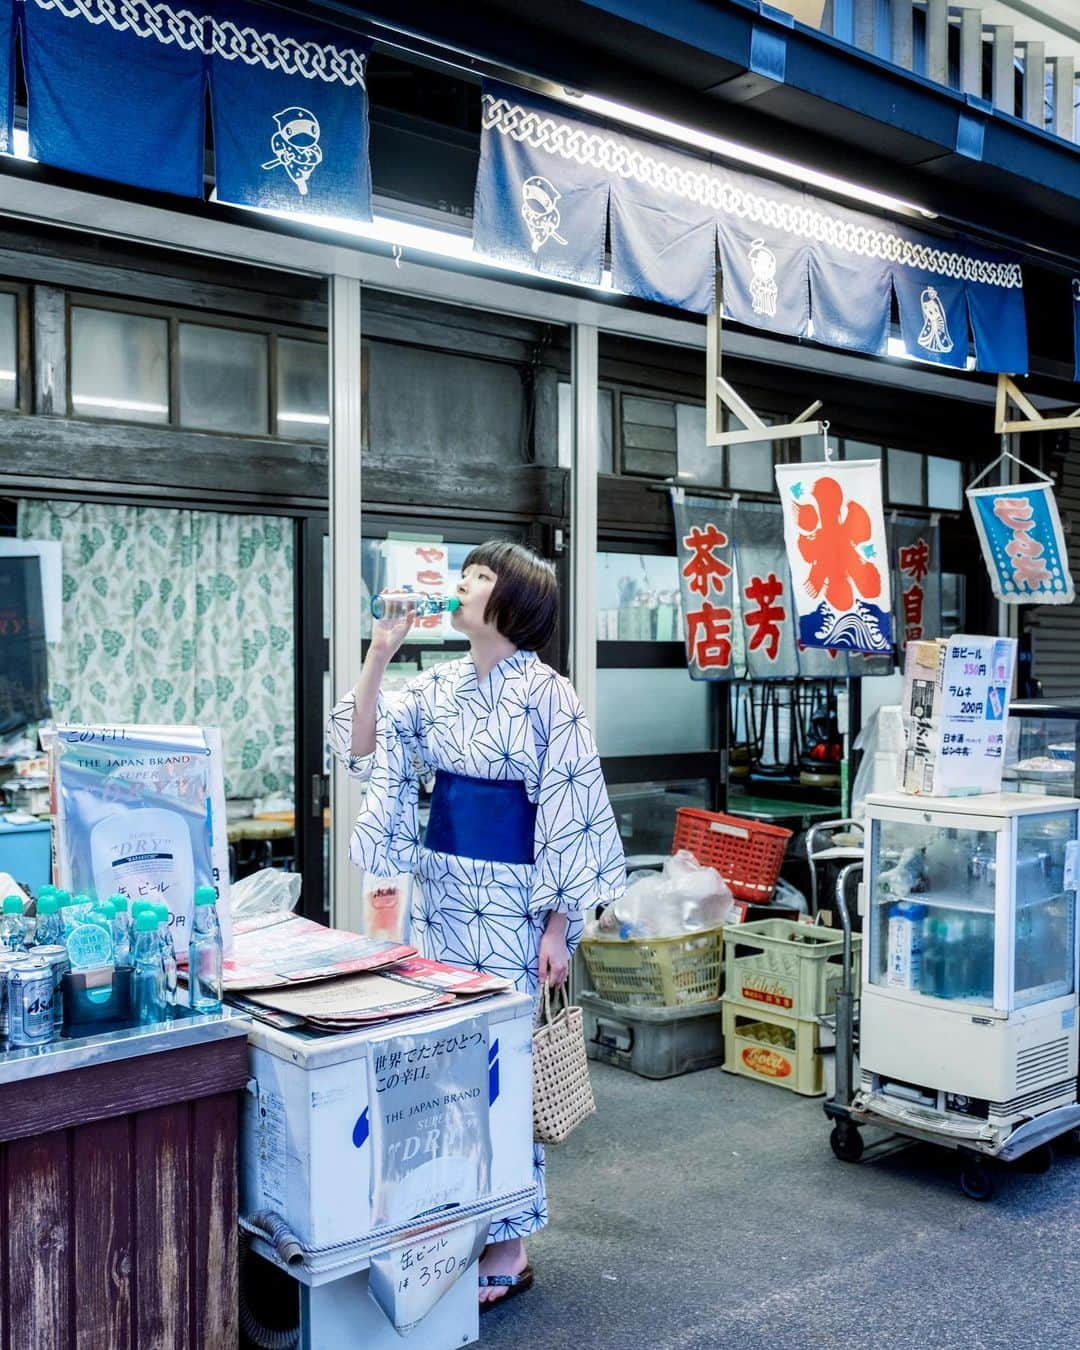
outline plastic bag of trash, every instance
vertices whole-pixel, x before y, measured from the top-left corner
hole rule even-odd
[[[634,875],[630,878],[625,894],[605,911],[600,920],[600,934],[620,938],[674,937],[719,926],[728,921],[734,898],[717,869],[700,865],[689,851],[681,850],[665,860],[662,871]]]
[[[292,910],[298,902],[303,881],[299,874],[268,868],[257,871],[230,885],[230,905],[233,919],[248,918],[258,915]]]

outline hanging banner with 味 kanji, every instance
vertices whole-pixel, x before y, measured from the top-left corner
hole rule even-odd
[[[883,509],[880,464],[872,459],[776,465],[775,474],[780,497],[799,641],[806,647],[877,653],[890,652],[893,642],[889,569]]]
[[[678,488],[672,494],[689,675],[695,680],[730,680],[736,676],[733,626],[736,603],[732,540],[732,509],[716,503],[689,505]]]
[[[794,627],[790,577],[784,546],[783,523],[780,513],[774,506],[763,509],[745,507],[739,511],[735,543],[739,600],[739,620],[743,630],[747,676],[754,679],[794,678],[800,672]]]
[[[940,528],[937,520],[922,520],[900,517],[891,519],[889,526],[890,558],[895,588],[894,605],[897,645],[902,650],[908,642],[941,637],[941,601]]]
[[[975,522],[995,598],[1010,604],[1070,604],[1075,597],[1066,544],[1051,481],[1042,482],[984,488],[968,488],[966,494]]]

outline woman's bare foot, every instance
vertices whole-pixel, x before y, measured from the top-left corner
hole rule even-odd
[[[479,1263],[479,1274],[483,1276],[513,1276],[521,1274],[528,1264],[524,1243],[520,1238],[489,1243],[485,1248]],[[497,1301],[505,1297],[508,1291],[505,1286],[484,1286],[479,1289],[479,1300],[481,1304]]]

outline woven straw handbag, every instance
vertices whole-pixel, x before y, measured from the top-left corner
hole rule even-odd
[[[577,1125],[596,1110],[588,1069],[581,1007],[569,1005],[564,985],[556,991],[554,1013],[551,987],[545,984],[543,988],[543,1006],[539,1021],[533,1033],[533,1104],[534,1138],[536,1142],[552,1144],[562,1142]]]

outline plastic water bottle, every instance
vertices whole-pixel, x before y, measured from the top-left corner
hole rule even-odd
[[[25,916],[23,901],[19,896],[12,895],[4,898],[0,920],[0,948],[12,951],[20,951],[26,949],[27,923]]]
[[[112,929],[115,949],[116,966],[131,966],[131,946],[132,936],[131,921],[128,910],[129,906],[128,897],[120,894],[111,895],[108,902],[113,906],[114,916]]]
[[[55,895],[64,929],[65,937],[69,934],[75,923],[75,917],[73,907],[73,899],[70,893],[64,889],[57,889]]]
[[[166,982],[157,914],[152,911],[143,911],[135,921],[133,992],[137,1019],[141,1023],[154,1023],[164,1021],[167,1015]]]
[[[166,990],[166,1002],[172,1006],[177,1001],[178,975],[177,959],[174,942],[170,928],[171,912],[167,904],[160,903],[153,906],[153,911],[158,922]]]
[[[215,906],[216,892],[213,886],[201,886],[196,889],[193,926],[188,955],[188,974],[190,1005],[194,1012],[211,1013],[221,1011],[223,995],[223,955],[222,936]]]
[[[386,592],[371,599],[371,614],[377,620],[386,619],[391,621],[403,618],[410,614],[423,617],[456,611],[460,606],[460,601],[457,597],[403,590]]]
[[[94,906],[94,899],[88,893],[78,893],[73,896],[71,901],[72,917],[72,922],[82,922],[88,917]]]
[[[34,936],[34,944],[40,946],[63,945],[65,933],[63,920],[55,894],[39,894],[37,904],[37,920]]]

